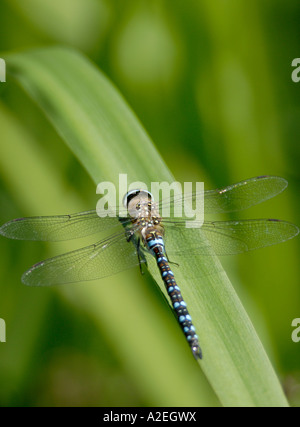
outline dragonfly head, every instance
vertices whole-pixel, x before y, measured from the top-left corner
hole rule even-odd
[[[139,190],[132,190],[126,193],[123,199],[123,206],[126,208],[128,208],[129,204],[132,200],[133,199],[146,201],[145,200],[153,201],[153,197],[151,193],[150,192],[146,190],[142,190],[138,189]]]
[[[126,193],[126,194],[123,199],[123,204],[124,206],[128,211],[131,217],[136,217],[140,216],[140,209],[149,203],[153,202],[153,197],[151,193],[149,191],[145,190],[137,189],[139,190],[132,190]]]

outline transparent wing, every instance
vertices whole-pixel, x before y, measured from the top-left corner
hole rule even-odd
[[[0,229],[0,234],[6,237],[15,239],[26,240],[62,241],[86,236],[113,228],[120,225],[118,218],[110,217],[99,217],[95,210],[67,215],[33,217],[15,219],[4,224]],[[246,180],[236,184],[220,189],[206,191],[202,194],[204,198],[204,208],[206,214],[211,213],[230,212],[243,210],[262,202],[280,193],[287,186],[287,182],[282,178],[271,176],[263,176]],[[185,201],[194,202],[201,193],[192,193],[183,195],[183,199],[176,197],[165,200],[158,204],[162,212],[168,208],[172,211],[177,204]],[[129,222],[129,220],[124,219],[124,223]]]
[[[161,201],[158,205],[162,213],[168,209],[172,212],[176,204],[185,202],[195,202],[197,197],[203,196],[204,200],[204,208],[205,214],[214,213],[232,212],[244,210],[271,198],[283,191],[287,185],[287,181],[282,178],[274,176],[261,176],[242,181],[224,188],[206,191],[183,194],[182,198],[175,196]]]
[[[188,256],[193,254],[212,255],[212,250],[218,255],[232,255],[276,244],[290,239],[296,236],[299,232],[299,228],[295,225],[289,222],[271,219],[255,219],[251,220],[227,221],[204,222],[201,228],[185,228],[185,221],[164,222],[166,246],[168,254],[179,254]],[[175,243],[178,249],[174,250],[168,248],[168,241],[170,238]],[[189,239],[187,245],[185,237]]]
[[[34,265],[27,271],[23,274],[22,279],[23,283],[30,286],[48,286],[74,282],[84,281],[97,279],[112,275],[135,266],[139,265],[139,262],[136,249],[133,243],[127,241],[123,232],[101,241],[95,244],[42,261]]]
[[[0,227],[0,234],[6,237],[21,240],[57,241],[69,240],[86,236],[120,226],[118,218],[105,216],[107,217],[100,218],[95,210],[67,215],[32,217],[11,220]]]

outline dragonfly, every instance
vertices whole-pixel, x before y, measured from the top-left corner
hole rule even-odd
[[[205,215],[242,211],[269,199],[282,192],[287,187],[287,181],[281,177],[271,176],[259,176],[219,189],[184,194],[180,196],[174,194],[169,198],[155,202],[150,192],[140,189],[128,192],[123,199],[127,215],[117,218],[103,215],[95,210],[67,215],[30,217],[11,220],[0,227],[0,234],[11,239],[49,241],[60,241],[80,238],[109,230],[111,234],[94,244],[38,262],[26,271],[22,277],[23,284],[34,286],[46,286],[100,279],[121,272],[129,268],[147,264],[147,257],[154,257],[176,317],[195,358],[202,359],[202,353],[195,327],[171,267],[169,256],[177,255],[190,257],[198,255],[233,255],[283,242],[296,236],[300,229],[295,225],[286,221],[274,219],[260,219],[213,221],[204,221],[198,229],[186,227],[187,218],[164,217],[160,214],[164,208],[174,208],[181,202],[193,203],[200,194],[203,198]],[[168,236],[172,236],[176,246],[168,247]]]

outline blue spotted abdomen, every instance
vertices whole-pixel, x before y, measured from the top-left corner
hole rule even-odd
[[[197,335],[190,315],[187,309],[186,304],[181,294],[180,288],[177,284],[167,258],[163,238],[158,232],[152,231],[146,234],[145,243],[149,251],[155,256],[161,275],[166,287],[167,292],[171,300],[176,316],[194,355],[195,359],[202,358],[202,355]]]

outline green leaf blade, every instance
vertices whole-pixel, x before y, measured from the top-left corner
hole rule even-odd
[[[72,50],[61,48],[50,48],[6,56],[8,71],[14,75],[28,93],[43,110],[57,131],[90,174],[96,184],[101,181],[110,181],[118,185],[119,173],[128,173],[128,181],[142,181],[149,185],[153,181],[175,181],[173,177],[141,125],[123,99],[103,74],[83,56]],[[286,406],[287,402],[275,373],[259,340],[253,326],[217,258],[213,256],[204,259],[198,256],[192,259],[180,258],[173,260],[180,264],[180,268],[174,270],[178,282],[191,314],[199,336],[204,356],[200,364],[208,380],[221,403],[226,406]],[[164,293],[165,290],[156,267],[152,262],[149,269]],[[95,293],[86,299],[94,313]],[[195,363],[191,354],[190,363]]]

